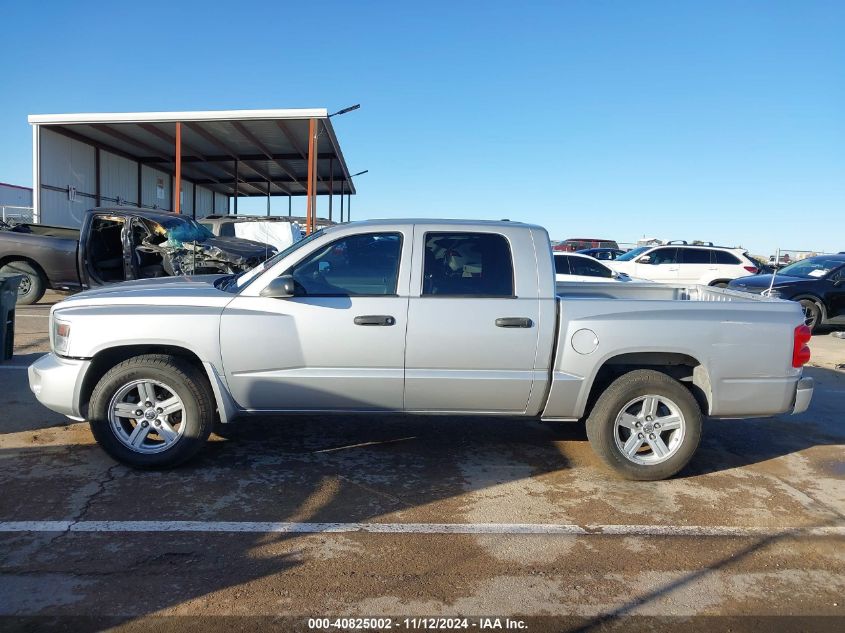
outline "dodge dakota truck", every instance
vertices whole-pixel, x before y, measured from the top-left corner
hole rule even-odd
[[[70,291],[99,286],[127,280],[197,273],[238,272],[248,269],[276,253],[277,249],[264,243],[232,237],[217,237],[189,217],[173,213],[128,207],[90,209],[84,217],[81,229],[34,224],[0,227],[0,273],[21,274],[24,278],[19,287],[18,304],[35,304],[48,288]]]
[[[813,394],[813,380],[801,375],[809,356],[809,334],[796,303],[722,289],[694,286],[647,284],[563,284],[557,288],[550,238],[542,227],[512,222],[405,220],[357,222],[319,230],[246,273],[132,281],[84,292],[55,305],[50,314],[51,351],[29,367],[29,386],[42,404],[74,419],[87,420],[98,443],[116,460],[138,468],[171,468],[198,453],[216,424],[226,425],[248,414],[396,413],[503,416],[573,422],[585,419],[588,437],[598,456],[621,476],[650,481],[672,476],[688,463],[699,444],[703,417],[742,418],[804,412]]]

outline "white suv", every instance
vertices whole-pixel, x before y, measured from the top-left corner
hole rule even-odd
[[[657,282],[695,284],[725,287],[731,280],[758,273],[758,268],[743,249],[713,246],[709,245],[704,246],[671,243],[664,245],[635,248],[615,259],[604,263],[620,273]]]

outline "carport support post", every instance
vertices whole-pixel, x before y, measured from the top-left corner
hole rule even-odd
[[[234,196],[234,215],[237,215],[238,211],[238,168],[239,166],[237,158],[234,161],[234,182],[233,186]]]
[[[316,134],[317,120],[314,118],[309,118],[309,125],[308,163],[307,180],[307,196],[306,219],[306,235],[310,235],[313,230],[313,217],[315,213],[315,182]]]
[[[271,192],[271,185],[270,181],[267,181],[267,197],[266,212],[267,216],[270,216]]]
[[[175,167],[173,199],[173,211],[176,213],[181,213],[181,122],[177,121],[175,125]]]
[[[292,197],[289,193],[288,196],[288,214],[290,218],[292,215]]]
[[[351,221],[351,192],[347,194],[347,221]]]
[[[341,182],[341,188],[340,199],[341,203],[340,216],[340,223],[344,223],[344,200],[345,182],[345,178]]]
[[[330,167],[329,190],[329,200],[328,219],[330,223],[332,220],[333,194],[333,158],[330,158],[329,163]]]

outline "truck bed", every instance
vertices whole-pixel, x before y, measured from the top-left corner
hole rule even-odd
[[[80,230],[73,228],[47,225],[33,224],[19,224],[10,229],[10,232],[17,233],[37,235],[45,237],[52,237],[66,239],[79,240]]]
[[[552,370],[553,381],[543,417],[555,419],[581,418],[587,403],[582,383],[591,384],[602,366],[609,364],[640,365],[660,357],[660,364],[679,364],[693,367],[692,378],[708,402],[708,414],[715,417],[739,417],[774,415],[790,409],[795,384],[801,372],[790,364],[794,329],[804,322],[801,307],[794,302],[718,288],[691,285],[643,283],[579,283],[558,284],[558,336]]]
[[[556,288],[557,296],[564,299],[610,299],[648,301],[685,301],[708,302],[726,302],[750,304],[759,303],[783,303],[778,300],[756,294],[745,293],[727,289],[695,285],[644,283],[632,282],[628,283],[585,283],[581,284],[567,283],[557,283]]]

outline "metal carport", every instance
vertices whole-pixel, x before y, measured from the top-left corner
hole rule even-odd
[[[266,197],[268,215],[272,196],[287,196],[289,200],[295,196],[306,196],[306,229],[309,233],[315,224],[318,196],[328,196],[327,215],[332,220],[335,195],[340,195],[341,222],[355,189],[327,110],[322,108],[172,112],[101,113],[32,115],[27,118],[33,129],[33,213],[36,223],[77,224],[84,209],[112,203],[190,213],[195,216],[229,211],[229,199],[233,198],[232,211],[237,214],[239,197]]]

